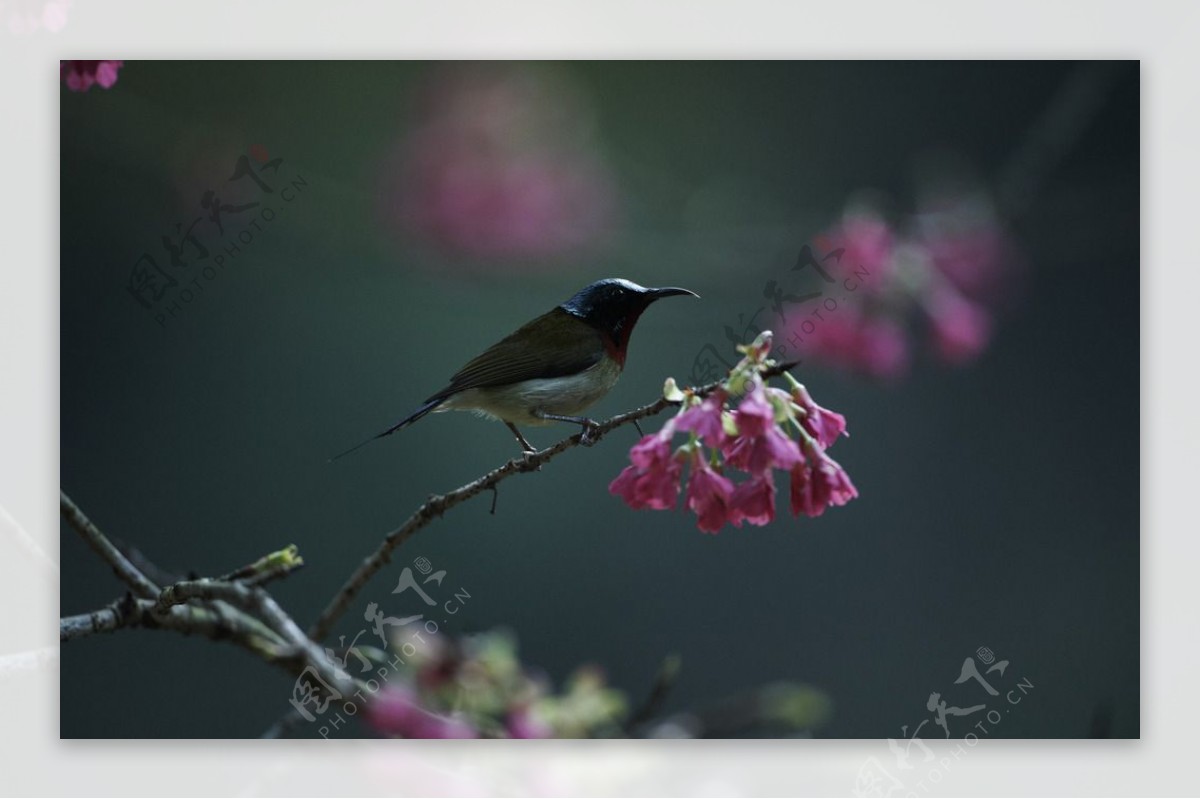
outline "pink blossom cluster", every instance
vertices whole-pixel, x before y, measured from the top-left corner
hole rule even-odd
[[[80,92],[88,91],[94,83],[105,89],[111,88],[117,81],[119,69],[124,65],[124,60],[98,60],[94,61],[78,60],[62,60],[60,64],[60,76],[69,90]]]
[[[930,195],[914,215],[893,224],[871,209],[859,205],[848,210],[839,224],[817,238],[824,250],[843,250],[841,260],[847,274],[856,275],[848,300],[817,320],[801,309],[785,318],[789,337],[806,359],[835,364],[880,378],[898,378],[910,371],[915,338],[922,330],[934,355],[944,362],[959,366],[977,359],[992,341],[997,302],[1012,274],[1015,259],[1013,250],[988,199],[981,192],[961,190]]]
[[[844,469],[825,452],[842,435],[847,435],[844,416],[817,405],[805,387],[785,372],[791,390],[767,386],[761,375],[769,364],[765,354],[770,350],[771,334],[765,331],[753,345],[741,348],[747,355],[723,384],[703,398],[677,389],[668,381],[667,397],[682,401],[682,410],[656,433],[645,436],[630,451],[630,463],[609,486],[610,492],[621,497],[631,508],[661,510],[675,508],[679,493],[684,493],[686,507],[696,514],[700,531],[717,534],[727,523],[740,527],[743,522],[761,527],[775,519],[775,469],[789,473],[790,480],[790,505],[793,515],[820,516],[830,505],[843,505],[859,494]],[[744,472],[748,477],[735,483],[728,470]],[[675,435],[686,434],[688,440],[676,448]],[[735,408],[730,400],[739,393],[743,394]],[[689,472],[684,490],[684,468]]]
[[[386,168],[382,198],[386,223],[400,222],[406,231],[443,250],[475,258],[504,259],[523,264],[533,264],[588,249],[602,239],[612,225],[615,202],[614,180],[602,160],[588,121],[591,117],[584,95],[551,68],[489,66],[485,68],[462,68],[438,74],[426,89],[426,101],[416,116],[416,126],[398,151],[394,166]]]

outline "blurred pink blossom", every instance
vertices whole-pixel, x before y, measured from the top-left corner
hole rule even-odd
[[[1013,246],[1004,232],[988,198],[980,192],[967,189],[956,191],[941,189],[924,197],[913,219],[914,236],[939,274],[954,288],[969,298],[995,303],[1006,289],[1017,258]]]
[[[945,289],[934,293],[927,306],[931,321],[933,338],[936,349],[943,359],[951,363],[967,362],[977,357],[989,343],[992,326],[991,315],[983,310],[981,306],[963,297],[953,290]]]
[[[896,239],[895,233],[882,216],[867,206],[859,205],[847,211],[839,227],[822,234],[822,241],[827,245],[829,250],[844,249],[843,262],[864,266],[876,277],[886,277],[891,270]]]
[[[549,723],[541,719],[534,711],[527,707],[523,707],[512,710],[508,713],[505,726],[510,737],[514,739],[545,739],[555,737],[555,731]]]
[[[366,704],[365,722],[376,731],[386,736],[420,739],[457,739],[478,737],[478,731],[465,720],[433,713],[421,706],[415,692],[409,688],[396,685],[384,688]]]
[[[910,357],[910,346],[905,330],[894,320],[885,316],[869,317],[852,305],[846,304],[833,313],[825,314],[823,319],[814,321],[807,315],[794,315],[787,320],[789,336],[799,342],[798,347],[804,357],[827,363],[832,363],[879,378],[896,378],[908,372]]]
[[[615,206],[615,184],[600,156],[589,122],[592,113],[580,91],[548,68],[493,66],[485,68],[463,68],[438,74],[427,88],[425,104],[418,111],[415,127],[398,151],[395,165],[386,168],[383,196],[385,224],[399,223],[407,232],[443,250],[476,258],[546,260],[575,253],[597,244],[612,226]]]
[[[816,238],[830,252],[840,249],[844,274],[851,275],[835,308],[817,315],[805,307],[788,312],[783,319],[790,340],[805,358],[838,365],[879,378],[898,378],[909,372],[915,335],[925,326],[934,355],[948,364],[963,365],[981,356],[991,341],[994,325],[993,317],[1016,270],[1018,258],[986,194],[970,184],[944,182],[925,192],[915,212],[891,225],[876,212],[860,204],[852,206],[837,225]]]
[[[93,61],[65,60],[60,62],[60,75],[69,90],[81,92],[88,91],[94,83],[105,89],[111,88],[117,81],[119,69],[125,64],[122,60]]]

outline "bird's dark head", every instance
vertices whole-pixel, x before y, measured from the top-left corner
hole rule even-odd
[[[661,288],[648,288],[618,277],[596,281],[582,289],[560,307],[568,313],[579,318],[603,334],[611,356],[623,364],[630,334],[639,317],[650,304],[664,297],[685,295],[700,296],[689,290],[671,287]]]

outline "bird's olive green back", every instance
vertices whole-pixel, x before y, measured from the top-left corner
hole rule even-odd
[[[601,334],[583,321],[560,308],[556,308],[529,322],[469,362],[451,378],[450,384],[429,399],[444,398],[467,389],[505,385],[532,379],[559,377],[577,373],[595,364],[604,356],[605,350]]]

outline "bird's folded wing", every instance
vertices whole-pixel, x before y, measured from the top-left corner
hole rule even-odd
[[[533,379],[559,377],[578,373],[597,363],[605,355],[601,333],[559,307],[528,323],[469,362],[451,378],[449,385],[429,399],[441,399],[468,389],[505,385]]]

